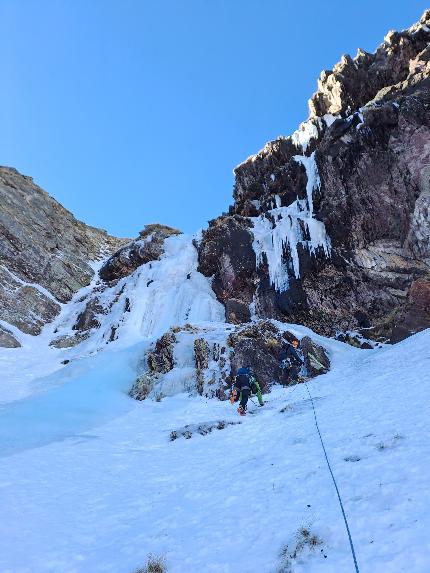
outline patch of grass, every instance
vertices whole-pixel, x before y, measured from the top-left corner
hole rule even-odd
[[[134,573],[167,573],[167,568],[166,563],[164,557],[149,554],[145,565],[135,570]]]
[[[303,553],[307,549],[313,552],[324,543],[316,534],[311,531],[310,527],[306,526],[303,526],[296,532],[294,541],[291,546],[285,545],[280,552],[280,564],[277,570],[277,573],[293,573],[294,569],[293,570],[294,561],[298,559]],[[323,548],[320,553],[324,553]],[[326,558],[325,553],[323,558]]]

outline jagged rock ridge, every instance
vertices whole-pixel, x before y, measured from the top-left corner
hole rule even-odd
[[[246,322],[251,316],[272,318],[305,324],[326,335],[333,335],[340,331],[361,330],[366,337],[395,341],[430,325],[428,290],[430,271],[430,221],[430,11],[426,11],[418,24],[400,33],[389,33],[375,54],[358,53],[355,60],[345,56],[332,72],[323,72],[318,85],[319,91],[310,99],[310,118],[291,136],[268,143],[261,152],[249,158],[235,169],[234,204],[228,213],[211,222],[199,246],[200,271],[213,278],[213,286],[218,298],[225,305],[227,321]],[[262,228],[271,231],[271,238],[262,246],[260,238]]]

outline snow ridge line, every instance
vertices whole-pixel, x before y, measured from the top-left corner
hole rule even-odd
[[[318,423],[312,395],[311,394],[306,381],[304,381],[305,385],[311,401],[315,422],[327,464],[337,495],[345,524],[353,559],[356,573],[360,573],[355,552],[354,546],[347,519],[343,504],[337,484],[330,464]]]

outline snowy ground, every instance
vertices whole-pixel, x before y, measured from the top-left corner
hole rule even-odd
[[[230,403],[178,395],[161,401],[134,402],[125,395],[133,378],[135,363],[143,348],[143,343],[125,350],[110,351],[70,364],[34,385],[36,394],[0,406],[0,573],[132,573],[151,553],[165,555],[170,573],[288,573],[346,573],[354,569],[343,520],[315,427],[311,405],[304,384],[288,390],[275,386],[264,407],[240,420]],[[425,331],[397,345],[374,350],[358,350],[338,342],[315,337],[330,350],[333,371],[309,383],[321,430],[346,509],[361,573],[425,573],[430,571],[429,516],[430,451],[429,420],[430,331]],[[169,441],[170,432],[185,425],[221,420],[242,422],[211,433]],[[294,552],[300,528],[306,528],[323,542],[287,561],[280,558],[281,550],[288,544],[287,554]],[[304,336],[309,330],[297,326],[296,331]]]

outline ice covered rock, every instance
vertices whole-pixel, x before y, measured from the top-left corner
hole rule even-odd
[[[177,340],[174,333],[170,331],[159,338],[155,343],[153,347],[143,358],[139,367],[142,372],[138,374],[135,382],[129,393],[132,398],[139,400],[145,400],[153,389],[161,374],[166,374],[174,368],[174,345]]]
[[[140,266],[148,262],[158,260],[164,251],[164,240],[171,236],[181,234],[181,231],[165,226],[157,224],[146,225],[144,230],[140,232],[140,238],[122,247],[109,258],[104,264],[99,272],[100,277],[106,281],[114,281],[129,275],[133,272]]]

